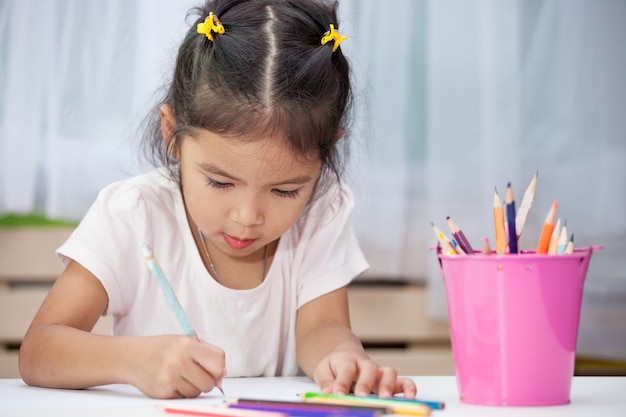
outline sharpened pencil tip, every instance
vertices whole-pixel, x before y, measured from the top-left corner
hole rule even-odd
[[[147,258],[152,256],[152,250],[150,246],[146,243],[145,242],[142,246],[142,252],[144,256],[145,257]]]

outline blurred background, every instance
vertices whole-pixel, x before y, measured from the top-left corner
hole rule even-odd
[[[534,249],[544,219],[553,200],[559,200],[559,216],[575,235],[576,247],[603,245],[604,249],[594,252],[585,287],[578,348],[582,356],[613,362],[626,362],[626,63],[626,1],[613,0],[340,0],[341,20],[338,30],[350,39],[340,45],[353,67],[357,108],[350,140],[352,149],[346,181],[353,187],[357,201],[354,224],[371,266],[363,281],[423,285],[427,292],[426,307],[429,318],[446,320],[446,302],[440,271],[431,247],[437,243],[430,221],[447,231],[446,216],[453,217],[476,248],[486,236],[494,243],[492,208],[494,186],[503,198],[507,182],[512,183],[518,202],[534,174],[538,172],[537,194],[520,242],[521,249]],[[198,3],[192,0],[1,0],[0,5],[0,216],[42,215],[46,218],[78,222],[103,186],[150,169],[137,161],[138,126],[158,97],[157,91],[169,80],[177,47],[193,18],[186,18],[187,10]]]

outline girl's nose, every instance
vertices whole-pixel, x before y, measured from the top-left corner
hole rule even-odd
[[[252,226],[261,224],[265,221],[259,203],[252,199],[242,201],[231,210],[231,220],[244,226]]]

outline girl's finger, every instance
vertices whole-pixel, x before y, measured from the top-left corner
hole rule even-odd
[[[377,393],[379,397],[389,397],[393,396],[396,387],[397,381],[397,372],[394,368],[388,367],[380,367],[379,370],[379,377],[378,382]]]
[[[394,393],[403,393],[405,398],[410,399],[414,399],[417,394],[417,388],[413,380],[409,378],[398,378],[395,384]]]
[[[346,395],[350,393],[352,389],[352,384],[356,379],[358,375],[358,370],[356,364],[350,361],[346,361],[336,366],[335,376],[335,380],[333,386],[332,393],[342,395]]]
[[[362,361],[358,363],[358,373],[355,385],[354,386],[354,395],[365,396],[370,395],[376,387],[375,386],[379,378],[379,369],[376,364],[368,360],[369,361]]]

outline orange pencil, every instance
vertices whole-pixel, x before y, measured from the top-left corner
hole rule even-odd
[[[547,253],[550,254],[556,254],[557,252],[558,242],[560,237],[561,225],[561,220],[562,219],[558,218],[555,226],[552,233]]]
[[[505,254],[506,250],[506,238],[504,220],[504,211],[498,194],[496,189],[494,193],[493,210],[494,219],[496,254]]]
[[[537,254],[547,254],[549,247],[551,238],[555,227],[556,215],[558,207],[558,202],[559,201],[555,200],[552,205],[546,217],[537,246],[536,251]]]

